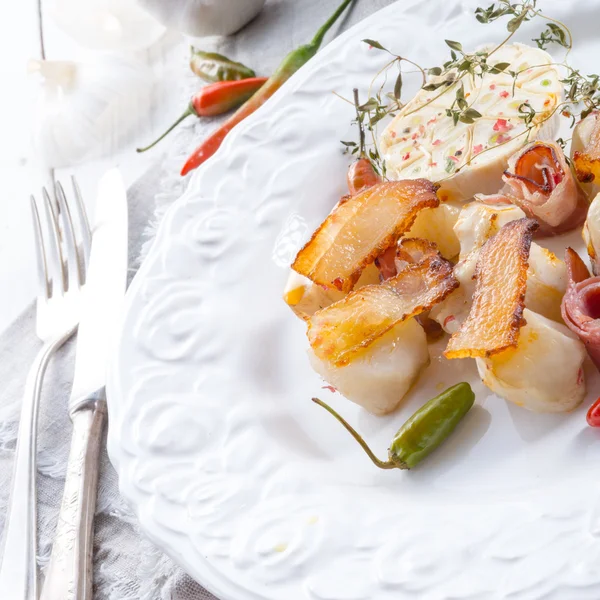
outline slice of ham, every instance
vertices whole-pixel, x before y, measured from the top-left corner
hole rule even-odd
[[[394,245],[385,250],[380,256],[375,259],[375,264],[379,271],[381,281],[384,281],[396,275],[397,271],[395,260],[396,260],[397,247]]]
[[[369,285],[351,292],[343,299],[313,314],[308,321],[307,336],[313,352],[317,358],[337,367],[349,364],[363,351],[399,323],[428,311],[445,298],[459,285],[452,272],[452,264],[440,256],[430,256],[422,262],[405,268],[397,275],[381,284]]]
[[[420,264],[426,260],[434,256],[442,257],[437,248],[436,244],[428,240],[417,238],[403,238],[398,242],[397,246],[390,247],[375,260],[375,264],[379,270],[381,281],[385,281],[395,276],[403,270],[411,265]],[[428,340],[432,341],[440,338],[443,334],[443,330],[440,324],[436,321],[430,318],[429,311],[415,317],[423,328],[427,336]]]
[[[514,154],[509,160],[508,169],[504,172],[503,179],[506,185],[500,196],[505,196],[508,201],[520,207],[529,217],[537,220],[540,225],[539,235],[556,235],[573,229],[584,222],[588,206],[586,198],[567,163],[562,149],[554,143],[535,141]],[[495,203],[499,200],[499,195],[494,195],[490,200]]]
[[[577,253],[573,249],[567,248],[565,259],[569,280],[569,284],[563,299],[561,309],[564,322],[583,342],[590,357],[600,371],[600,276],[591,277],[587,268]]]

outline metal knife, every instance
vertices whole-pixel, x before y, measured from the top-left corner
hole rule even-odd
[[[65,486],[52,553],[43,586],[40,600],[92,600],[93,519],[95,510],[101,439],[106,416],[105,384],[107,363],[120,319],[126,285],[127,267],[127,207],[126,192],[120,173],[115,169],[106,173],[99,182],[91,249],[86,285],[83,293],[81,318],[78,332],[74,379],[69,404],[69,411],[73,426],[72,440],[66,475]]]

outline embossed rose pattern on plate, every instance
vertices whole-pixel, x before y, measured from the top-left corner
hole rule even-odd
[[[404,0],[376,14],[332,42],[274,98],[228,137],[221,150],[192,177],[188,190],[166,215],[151,251],[130,289],[121,342],[111,370],[109,452],[119,474],[121,491],[134,508],[146,533],[198,580],[223,600],[308,600],[585,599],[600,599],[600,490],[595,475],[600,455],[600,436],[585,425],[584,407],[567,416],[533,415],[500,400],[481,387],[472,364],[458,361],[449,369],[437,346],[432,348],[432,365],[398,414],[384,419],[372,417],[326,389],[308,365],[303,325],[293,317],[280,299],[288,265],[298,247],[343,193],[348,160],[338,140],[354,138],[352,107],[331,92],[349,96],[356,85],[365,99],[372,75],[387,58],[359,41],[370,37],[429,66],[445,57],[444,38],[457,39],[470,48],[503,35],[503,27],[477,25],[471,14],[476,2]],[[472,381],[479,402],[456,433],[424,466],[410,473],[376,471],[338,425],[308,399],[315,394],[327,398],[355,424],[382,455],[395,430],[418,405],[444,387],[461,380]],[[572,61],[586,72],[596,72],[599,44],[595,28],[600,2],[572,3],[544,1],[543,10],[570,23],[577,39]],[[600,379],[588,368],[590,400]],[[540,24],[528,25],[519,40],[527,40]]]

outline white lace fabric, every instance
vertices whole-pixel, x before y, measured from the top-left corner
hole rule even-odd
[[[140,530],[133,510],[127,506],[118,491],[117,476],[103,449],[101,463],[95,523],[94,556],[94,599],[99,600],[216,600],[213,596],[188,576],[172,561],[146,538]],[[73,339],[52,360],[45,375],[39,421],[38,452],[38,562],[42,576],[48,562],[63,490],[65,469],[70,442],[71,425],[67,412],[67,404],[73,372],[75,344]],[[282,56],[298,45],[309,40],[319,26],[339,4],[339,0],[304,0],[301,4],[290,0],[268,0],[261,16],[234,37],[222,39],[209,47],[255,67],[259,75],[273,71]],[[178,175],[187,153],[215,126],[215,121],[195,122],[190,120],[165,144],[169,152],[128,190],[130,229],[130,271],[132,276],[152,239],[157,225],[167,209],[184,191],[186,180]],[[22,394],[27,372],[40,346],[35,334],[35,311],[32,305],[0,338],[0,462],[0,533],[4,527]],[[338,33],[380,8],[390,4],[391,0],[357,0],[352,10],[333,32]],[[199,87],[199,81],[186,69],[188,46],[183,43],[181,51],[182,107]]]

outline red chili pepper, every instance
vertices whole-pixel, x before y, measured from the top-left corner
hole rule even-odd
[[[261,88],[268,78],[263,76],[239,80],[217,82],[206,86],[193,96],[186,110],[167,131],[151,144],[146,147],[137,149],[138,152],[143,152],[151,148],[168,134],[181,122],[190,115],[194,115],[198,117],[206,117],[219,115],[239,106],[245,102]]]
[[[600,397],[590,407],[587,413],[586,419],[588,423],[591,427],[600,427]]]
[[[350,194],[354,195],[380,182],[381,180],[375,171],[369,159],[363,157],[354,162],[350,167],[348,171],[347,178],[348,187]]]
[[[185,175],[190,171],[198,167],[215,153],[228,133],[240,122],[259,108],[301,67],[316,54],[327,32],[345,9],[354,0],[344,0],[335,12],[317,32],[312,41],[308,44],[301,46],[288,54],[260,91],[253,96],[243,105],[219,128],[202,143],[189,157],[182,169],[181,175]]]

